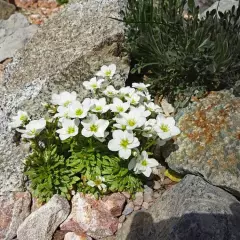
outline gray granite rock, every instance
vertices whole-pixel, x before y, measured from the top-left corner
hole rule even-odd
[[[17,232],[17,240],[51,240],[54,232],[57,228],[67,217],[70,211],[70,207],[68,201],[63,197],[58,195],[54,195],[49,201],[49,202],[34,212],[30,214],[20,226]]]
[[[31,194],[27,192],[11,192],[0,196],[0,239],[3,240],[12,240],[17,234],[17,230],[20,225],[30,213],[31,198]]]
[[[7,19],[15,12],[16,8],[14,5],[7,2],[3,0],[0,0],[0,19]]]
[[[191,175],[187,175],[182,181],[163,194],[161,198],[154,203],[149,210],[136,212],[126,220],[122,227],[117,234],[117,240],[203,240],[235,240],[240,239],[240,229],[239,225],[240,219],[240,203],[236,198],[225,191],[206,182],[200,177]]]
[[[39,118],[43,110],[40,103],[49,100],[52,93],[56,93],[63,90],[70,91],[75,90],[83,98],[86,94],[82,86],[82,82],[89,79],[104,64],[116,63],[117,67],[117,72],[114,84],[118,86],[123,84],[128,75],[129,69],[127,57],[121,58],[121,50],[124,37],[124,24],[111,18],[120,18],[119,12],[123,9],[125,2],[121,0],[75,0],[64,8],[44,24],[37,32],[28,44],[17,54],[12,63],[8,65],[4,75],[4,80],[0,87],[1,104],[0,113],[0,192],[10,190],[21,189],[22,183],[22,161],[26,155],[20,147],[13,143],[13,133],[9,132],[7,126],[11,115],[15,115],[18,109],[25,109],[35,118]]]
[[[8,58],[12,58],[16,52],[17,51],[22,48],[23,48],[27,41],[31,38],[38,28],[37,25],[30,25],[26,17],[20,13],[16,13],[12,15],[11,15],[9,19],[5,20],[0,20],[0,62]],[[1,5],[0,8],[1,10]]]
[[[172,149],[176,149],[169,155],[171,147],[166,147],[164,154],[167,158],[166,160],[170,168],[181,174],[191,173],[197,175],[203,176],[208,181],[213,184],[224,188],[239,196],[240,196],[240,138],[239,132],[240,120],[240,98],[232,95],[230,91],[223,91],[219,92],[212,92],[205,98],[183,110],[177,115],[178,123],[178,127],[182,130],[181,134],[177,137]]]

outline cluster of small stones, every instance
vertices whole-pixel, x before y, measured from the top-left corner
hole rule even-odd
[[[147,210],[154,204],[155,200],[159,198],[165,191],[173,186],[177,182],[174,182],[168,178],[164,176],[164,171],[167,170],[163,167],[162,167],[158,169],[154,169],[154,174],[155,172],[154,178],[148,181],[146,185],[144,185],[144,187],[143,192],[137,192],[134,197],[135,198],[131,198],[130,194],[126,192],[121,193],[126,197],[126,204],[121,216],[120,215],[119,220],[118,229],[120,229],[125,221],[133,214],[137,211],[142,210]]]

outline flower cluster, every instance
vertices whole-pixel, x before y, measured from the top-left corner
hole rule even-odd
[[[133,83],[131,88],[129,86],[116,89],[112,83],[116,69],[116,65],[112,64],[109,66],[104,66],[97,72],[95,77],[83,82],[83,86],[90,91],[92,97],[80,101],[76,92],[69,92],[65,91],[58,94],[52,94],[51,104],[45,104],[52,115],[50,119],[31,120],[26,112],[19,111],[10,124],[10,128],[15,128],[18,132],[22,133],[22,137],[26,139],[32,139],[41,134],[44,130],[47,123],[51,124],[55,120],[58,126],[54,134],[62,141],[67,141],[75,138],[80,135],[92,141],[98,141],[105,144],[109,151],[114,152],[124,161],[128,161],[128,168],[138,174],[143,174],[149,178],[153,167],[157,166],[158,162],[154,159],[148,156],[153,146],[159,142],[163,145],[166,141],[179,134],[180,130],[175,125],[175,121],[173,117],[165,117],[160,106],[155,104],[148,91],[149,84],[139,83]],[[96,175],[95,179],[88,179],[88,185],[94,187],[105,190],[104,178]]]

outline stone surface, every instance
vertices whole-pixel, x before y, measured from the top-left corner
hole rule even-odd
[[[149,203],[153,201],[153,189],[149,187],[146,185],[144,185],[144,192],[143,196],[144,202],[145,202]]]
[[[134,205],[137,206],[141,206],[143,202],[143,192],[137,192],[135,195],[135,199],[133,201]]]
[[[12,63],[8,65],[4,75],[4,80],[0,87],[1,104],[0,111],[0,152],[2,153],[0,157],[0,191],[10,191],[22,188],[22,161],[26,154],[17,144],[13,143],[14,132],[9,132],[7,125],[11,116],[15,114],[20,109],[26,110],[35,118],[39,117],[44,112],[40,102],[49,101],[52,93],[56,93],[63,90],[70,91],[75,90],[83,98],[87,93],[83,91],[82,82],[92,77],[99,69],[104,64],[115,63],[117,66],[116,81],[112,83],[117,87],[123,84],[129,73],[129,66],[126,57],[120,58],[121,48],[124,38],[124,24],[111,18],[120,18],[119,12],[123,9],[124,4],[124,0],[96,0],[92,1],[82,0],[75,0],[64,8],[45,23],[37,32],[28,44],[17,55]]]
[[[143,202],[142,207],[142,208],[147,210],[149,207],[149,203],[147,202]]]
[[[216,9],[221,12],[223,12],[231,10],[234,5],[237,9],[238,3],[238,1],[236,0],[222,0],[220,1],[215,1],[212,5],[207,8],[206,9],[201,15],[201,17],[205,17],[207,12],[209,11],[210,12],[214,9]]]
[[[121,213],[124,215],[128,215],[133,212],[134,208],[134,205],[132,201],[131,201],[129,202],[128,202],[124,209],[125,210]]]
[[[51,240],[55,231],[60,224],[66,219],[70,211],[70,207],[68,201],[63,197],[58,195],[54,195],[48,202],[48,203],[41,207],[37,210],[29,215],[21,225],[18,229],[17,234],[17,239],[20,240]]]
[[[127,216],[123,215],[119,217],[119,223],[123,223],[125,221],[126,217]]]
[[[233,196],[227,192],[206,182],[200,177],[191,175],[187,175],[182,181],[163,194],[163,196],[154,203],[148,211],[140,211],[135,213],[127,219],[123,226],[117,233],[117,240],[204,240],[233,240],[240,239],[240,231],[239,227],[240,217],[240,202]]]
[[[92,238],[83,234],[79,235],[73,232],[69,232],[65,235],[64,240],[92,240]]]
[[[78,192],[72,199],[72,209],[70,214],[66,221],[61,224],[61,230],[67,230],[79,233],[85,233],[90,236],[97,239],[113,235],[117,231],[118,223],[118,219],[113,217],[110,211],[106,207],[105,203],[101,200],[97,200],[92,196],[88,195],[84,195]]]
[[[34,25],[30,25],[26,17],[20,13],[16,13],[12,15],[6,20],[0,20],[0,62],[6,59],[7,58],[12,58],[16,52],[17,51],[22,48],[23,48],[26,43],[33,35],[36,31],[38,27]]]
[[[0,198],[0,239],[3,240],[10,240],[14,238],[17,234],[17,230],[19,226],[30,213],[31,197],[31,195],[27,192],[15,192],[11,193],[6,193],[5,195],[1,195]]]
[[[176,150],[170,154],[170,155],[166,160],[170,168],[182,174],[191,173],[202,176],[213,184],[224,188],[239,196],[240,196],[240,140],[240,98],[235,97],[228,91],[222,91],[220,92],[211,92],[207,97],[192,105],[187,109],[183,110],[179,115],[178,125],[182,132],[177,138],[175,142]],[[166,158],[169,153],[165,152]]]
[[[5,19],[5,20],[9,18],[15,11],[16,9],[14,5],[2,0],[0,0],[0,22],[1,20],[1,19]]]
[[[126,201],[126,199],[124,195],[120,193],[114,193],[107,197],[107,199],[105,201],[105,205],[106,207],[109,211],[114,217],[121,216],[122,212],[123,209]]]

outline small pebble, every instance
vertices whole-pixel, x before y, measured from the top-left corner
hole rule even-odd
[[[136,211],[140,210],[141,206],[135,206],[134,209],[134,211]]]
[[[123,224],[121,223],[119,223],[118,226],[118,230],[121,229]]]
[[[122,193],[128,200],[130,198],[130,194],[127,192],[122,192]]]
[[[160,197],[162,195],[160,193],[156,192],[154,192],[153,195],[154,198],[156,199]]]
[[[168,178],[165,178],[163,182],[164,185],[168,185],[173,183],[173,181]]]
[[[123,215],[121,216],[120,216],[118,220],[119,220],[119,223],[123,223],[126,219],[126,217],[127,216]]]
[[[143,202],[142,207],[143,208],[147,210],[149,207],[149,203],[145,202]]]
[[[157,181],[154,181],[154,184],[153,189],[157,190],[161,188],[161,184]]]
[[[153,201],[153,189],[152,189],[146,185],[144,185],[144,202],[147,202],[148,203]]]
[[[124,215],[128,215],[133,212],[134,208],[134,206],[133,202],[129,202],[125,207],[123,212],[121,213]]]
[[[133,201],[134,205],[137,206],[141,206],[143,202],[143,192],[137,192],[135,195],[135,199]]]

